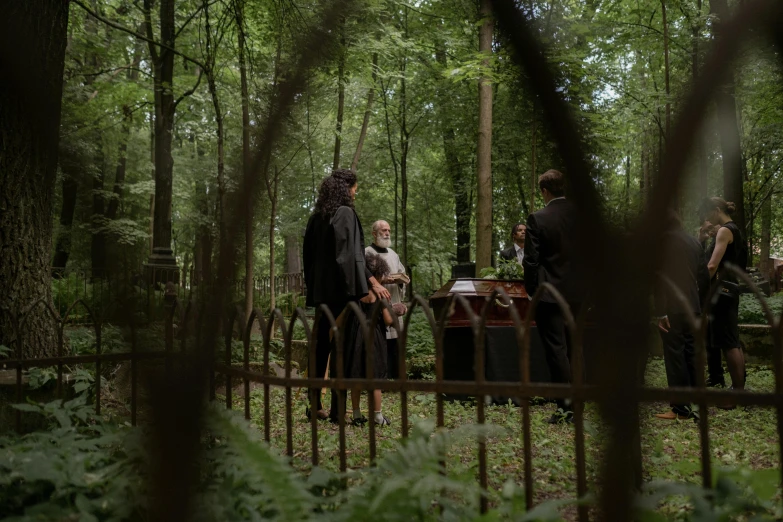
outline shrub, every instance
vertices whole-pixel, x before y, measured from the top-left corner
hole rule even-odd
[[[754,294],[740,294],[739,311],[739,324],[768,324],[763,311],[762,306]],[[783,311],[783,291],[765,299],[775,316],[780,316]]]

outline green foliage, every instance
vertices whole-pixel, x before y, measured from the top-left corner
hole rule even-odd
[[[516,260],[507,260],[499,259],[497,262],[497,267],[487,267],[481,270],[479,274],[481,278],[488,279],[517,280],[523,279],[524,272],[523,269]]]
[[[741,294],[740,298],[738,315],[740,324],[769,324],[764,314],[761,304],[753,294]],[[775,317],[780,317],[783,312],[783,293],[778,293],[766,299],[767,304]]]
[[[51,429],[22,436],[0,438],[0,519],[12,521],[66,520],[126,520],[137,519],[139,512],[144,510],[144,484],[138,473],[137,464],[141,461],[143,454],[138,438],[141,432],[95,417],[93,408],[86,405],[84,398],[78,398],[64,403],[59,401],[41,405],[28,404],[16,405],[17,409],[42,415],[51,423]]]
[[[435,350],[433,334],[425,315],[421,310],[417,309],[411,317],[407,335],[406,354],[407,373],[410,378],[421,379],[434,379],[435,375]]]

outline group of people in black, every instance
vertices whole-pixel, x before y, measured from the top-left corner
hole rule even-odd
[[[656,287],[657,324],[663,341],[666,372],[669,386],[686,387],[696,385],[695,340],[691,319],[700,316],[710,284],[719,282],[710,311],[708,330],[708,385],[725,386],[721,356],[725,356],[734,389],[744,389],[745,364],[738,333],[738,313],[739,293],[737,278],[726,267],[729,263],[741,268],[746,266],[747,252],[742,232],[731,219],[735,205],[715,196],[703,201],[699,209],[701,227],[698,240],[686,233],[677,214],[672,212],[667,216],[663,274],[684,294],[685,303],[676,297],[667,283]],[[336,170],[321,183],[314,212],[308,223],[304,241],[303,257],[308,306],[327,308],[345,333],[343,374],[347,378],[367,377],[367,346],[357,317],[348,311],[348,303],[355,300],[367,316],[377,299],[391,300],[387,286],[390,267],[379,253],[388,251],[374,244],[365,251],[365,236],[354,207],[358,179],[352,170]],[[513,246],[501,252],[501,258],[522,264],[526,291],[532,297],[543,281],[551,284],[566,301],[575,317],[583,305],[583,278],[576,269],[575,232],[578,218],[575,207],[567,200],[563,173],[551,169],[539,177],[539,187],[545,206],[528,216],[526,223],[517,223],[512,230]],[[570,338],[563,311],[552,294],[545,292],[536,308],[535,319],[553,383],[571,383]],[[373,363],[370,368],[375,379],[388,377],[387,346],[388,330],[399,328],[399,319],[385,309],[372,334]],[[317,325],[316,375],[337,374],[336,361],[329,361],[333,343],[331,321],[324,313]],[[346,394],[332,390],[331,409],[325,409],[318,388],[309,391],[317,409],[306,413],[338,423],[339,411],[344,410]],[[572,423],[573,415],[569,399],[558,399],[556,410],[549,423]],[[671,404],[671,410],[656,416],[663,419],[679,419],[695,417],[688,404]],[[382,413],[380,390],[373,392],[374,411],[369,412],[374,422],[382,426],[391,423]],[[359,425],[369,421],[360,411],[360,394],[352,391],[353,412],[349,421]],[[404,306],[396,302],[394,310],[398,315],[404,314]]]
[[[672,211],[667,216],[662,275],[670,280],[669,284],[661,277],[655,290],[657,322],[663,344],[666,373],[669,387],[688,387],[696,385],[694,318],[699,317],[712,284],[716,286],[708,317],[707,353],[708,357],[708,386],[725,387],[722,356],[726,359],[733,390],[745,389],[745,361],[739,340],[738,323],[739,288],[736,275],[726,267],[729,263],[743,270],[747,262],[747,252],[742,232],[731,218],[735,205],[718,197],[704,199],[698,210],[701,226],[698,239],[684,231],[679,215]],[[576,211],[566,199],[564,177],[557,170],[550,170],[539,177],[539,187],[546,206],[529,216],[526,223],[517,223],[512,230],[513,246],[501,252],[502,259],[518,261],[523,267],[526,292],[531,296],[536,293],[541,281],[549,282],[565,299],[573,314],[577,316],[583,304],[584,289],[580,283],[582,279],[572,262],[575,256]],[[552,295],[545,292],[535,312],[535,319],[553,383],[571,383],[570,341],[562,310]],[[671,404],[671,410],[655,416],[662,419],[676,419],[695,418],[695,412],[686,404]],[[557,400],[558,410],[549,418],[550,423],[572,422],[573,413],[568,399]],[[685,296],[685,304],[675,296],[672,284]],[[730,410],[734,404],[725,403],[718,406]]]
[[[707,386],[726,387],[721,355],[725,357],[732,384],[731,389],[742,390],[745,386],[745,359],[740,343],[738,325],[739,297],[739,282],[734,272],[726,267],[730,264],[744,270],[747,263],[747,247],[741,230],[731,218],[736,205],[719,197],[704,199],[699,208],[699,218],[701,222],[698,239],[685,232],[677,214],[673,212],[669,213],[665,250],[663,273],[684,295],[686,303],[676,297],[670,284],[661,282],[656,292],[657,321],[663,343],[666,372],[669,386],[686,387],[696,386],[695,344],[692,319],[701,315],[713,284],[717,285],[711,298],[706,342],[708,367]],[[696,414],[688,405],[672,403],[671,410],[655,416],[664,419],[678,419],[695,418]],[[721,403],[718,408],[732,409],[736,406],[731,403]]]

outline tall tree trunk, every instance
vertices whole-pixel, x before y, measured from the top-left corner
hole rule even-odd
[[[398,191],[399,179],[398,162],[393,147],[391,135],[391,124],[389,116],[389,112],[387,94],[387,90],[381,79],[381,86],[384,109],[384,113],[386,126],[387,142],[395,175],[394,208],[394,249],[398,251]]]
[[[103,152],[103,147],[99,140],[97,145],[98,152],[96,156],[96,165],[97,170],[93,177],[92,212],[91,223],[92,227],[91,244],[91,279],[105,278],[106,258],[105,211],[104,190],[105,166],[105,156]]]
[[[70,255],[71,245],[71,234],[73,221],[77,199],[78,189],[78,184],[74,177],[62,167],[62,203],[60,217],[60,225],[58,231],[53,262],[52,265],[55,269],[53,272],[53,277],[60,278],[66,266]]]
[[[341,35],[339,56],[338,61],[338,103],[334,152],[333,169],[340,169],[340,154],[342,135],[342,129],[344,112],[345,90],[345,71],[346,59],[345,18],[342,17],[340,27]]]
[[[535,212],[535,207],[536,195],[538,187],[537,178],[536,153],[537,131],[537,121],[534,112],[532,126],[531,160],[531,164],[530,209],[530,213]]]
[[[23,357],[52,356],[56,351],[56,324],[53,317],[39,305],[30,310],[25,326],[16,338],[12,316],[18,316],[38,299],[51,306],[51,276],[52,210],[57,166],[63,77],[68,21],[68,3],[57,0],[30,0],[22,2],[4,2],[0,4],[0,101],[0,192],[0,307],[0,344],[21,350]]]
[[[219,244],[222,251],[227,240],[226,235],[227,220],[225,205],[226,192],[224,152],[224,118],[217,90],[215,71],[216,65],[217,45],[213,39],[212,29],[210,21],[210,10],[208,0],[204,0],[203,7],[205,26],[206,68],[204,72],[207,76],[208,88],[215,113],[217,154],[218,215],[219,237]]]
[[[670,131],[671,107],[670,94],[670,78],[669,55],[669,42],[667,16],[666,5],[666,0],[661,0],[663,32],[664,58],[664,66],[665,88],[666,99],[665,110],[665,137],[668,139]]]
[[[723,186],[724,198],[735,203],[736,211],[731,217],[747,237],[744,201],[743,164],[736,103],[735,96],[733,74],[728,74],[723,85],[716,90],[716,99],[723,166]],[[717,35],[721,32],[721,20],[727,19],[729,15],[727,0],[710,0],[710,12],[718,16],[718,20],[715,25]]]
[[[626,156],[625,175],[625,191],[624,195],[625,203],[625,220],[626,228],[629,224],[630,216],[630,190],[631,168],[631,157],[630,153]]]
[[[709,176],[703,136],[698,135],[695,140],[693,150],[693,154],[695,155],[698,174],[698,193],[700,198],[705,198],[709,196]],[[692,76],[694,85],[698,77],[699,71],[699,44],[701,36],[701,25],[698,19],[701,15],[702,9],[702,0],[697,0],[697,22],[692,25]]]
[[[408,236],[407,221],[408,189],[407,162],[409,150],[409,141],[410,137],[407,124],[408,115],[406,71],[407,63],[407,57],[403,57],[400,69],[400,151],[400,183],[401,187],[400,212],[402,219],[402,264],[408,266]],[[407,37],[407,8],[406,10],[406,34]]]
[[[273,310],[276,308],[276,295],[275,280],[276,274],[275,251],[275,231],[277,215],[278,189],[279,172],[276,164],[274,170],[274,179],[267,183],[270,202],[270,219],[268,232],[269,234],[269,251],[270,295],[270,309]]]
[[[467,174],[461,161],[456,143],[456,135],[450,115],[452,101],[449,95],[446,80],[441,80],[438,85],[437,93],[438,109],[440,116],[440,124],[443,142],[446,169],[450,177],[455,204],[456,236],[456,262],[462,264],[470,262],[470,254],[471,238],[470,221],[471,213]],[[436,41],[435,57],[440,66],[445,69],[447,65],[445,45],[442,41]]]
[[[155,187],[153,237],[153,251],[148,262],[153,265],[166,265],[175,266],[176,262],[172,254],[172,184],[173,172],[172,139],[174,116],[176,106],[173,91],[174,55],[172,51],[149,42],[149,49],[153,64],[155,120],[154,124],[155,156]],[[176,35],[175,18],[175,0],[160,0],[159,20],[160,24],[160,41],[165,42],[169,48],[174,48]],[[150,11],[154,0],[144,0],[146,23],[149,39],[153,40]]]
[[[286,260],[286,265],[285,269],[287,274],[298,274],[302,272],[302,269],[300,253],[300,244],[296,235],[289,234],[285,236]]]
[[[760,252],[760,260],[759,267],[762,274],[766,277],[770,277],[771,268],[772,268],[770,260],[771,236],[772,210],[772,200],[774,191],[770,190],[766,198],[762,201],[761,210],[761,229]]]
[[[483,21],[479,29],[479,52],[487,56],[482,62],[483,71],[479,79],[478,93],[479,105],[479,124],[477,150],[477,194],[476,217],[476,275],[482,269],[491,265],[492,251],[492,183],[491,160],[492,118],[492,87],[486,75],[486,71],[490,66],[489,56],[492,51],[493,22],[491,18],[492,10],[491,0],[481,0],[480,9],[480,15]]]
[[[368,129],[374,99],[375,85],[377,78],[378,54],[376,51],[372,56],[372,82],[367,94],[367,104],[357,146],[351,165],[351,169],[356,171]]]
[[[248,186],[249,181],[251,161],[250,152],[250,125],[247,68],[245,52],[244,0],[236,0],[234,5],[238,39],[238,57],[240,69],[242,118],[242,169],[245,186]],[[252,194],[246,190],[244,207],[245,219],[245,309],[247,319],[252,311],[253,305],[253,277],[254,263]]]
[[[130,106],[126,105],[123,108],[124,115],[123,119],[122,134],[120,141],[118,159],[115,171],[115,177],[113,189],[113,195],[109,203],[106,213],[106,217],[111,220],[117,219],[119,206],[122,199],[126,171],[127,159],[127,148],[130,131],[132,116]]]

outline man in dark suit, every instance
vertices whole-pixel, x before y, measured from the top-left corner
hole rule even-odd
[[[709,274],[704,251],[698,240],[683,231],[681,220],[676,212],[670,211],[668,215],[667,232],[664,237],[662,273],[681,293],[687,303],[682,303],[676,296],[674,290],[660,277],[656,284],[655,299],[658,324],[663,345],[665,367],[669,387],[692,387],[696,385],[695,352],[694,334],[690,322],[701,314],[701,305],[709,288]],[[658,418],[669,420],[695,418],[693,411],[687,404],[671,403],[670,411],[654,415]]]
[[[570,202],[565,199],[565,182],[563,174],[556,170],[550,170],[539,176],[539,186],[545,207],[528,216],[523,265],[525,272],[525,287],[531,299],[543,281],[551,284],[566,300],[575,316],[584,297],[579,279],[572,264],[575,254],[575,242],[573,235],[576,228],[576,212]],[[571,383],[571,339],[566,327],[564,314],[553,295],[547,292],[542,296],[535,313],[536,326],[545,351],[552,382],[559,383]],[[570,400],[557,399],[558,411],[549,419],[549,423],[573,422],[573,415]]]
[[[523,265],[526,228],[525,223],[516,223],[512,228],[511,238],[513,243],[509,248],[501,251],[500,254],[501,259],[508,261],[515,260],[521,265]]]

